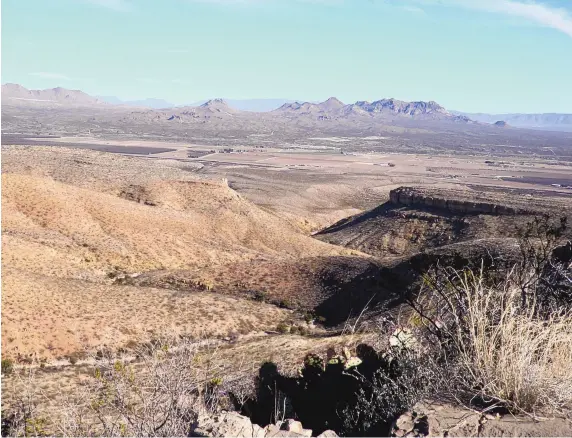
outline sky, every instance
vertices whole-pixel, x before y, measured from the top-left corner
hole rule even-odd
[[[30,89],[61,87],[82,90],[93,95],[117,96],[123,99],[160,98],[179,104],[217,97],[232,99],[277,98],[320,101],[334,95],[345,103],[393,97],[404,100],[434,100],[449,109],[470,112],[506,113],[572,112],[572,0],[168,0],[2,0],[2,83],[18,83]]]

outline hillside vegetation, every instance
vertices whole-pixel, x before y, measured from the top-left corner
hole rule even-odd
[[[293,261],[307,257],[327,257],[348,254],[347,250],[319,242],[305,235],[287,222],[251,204],[221,181],[201,180],[177,163],[157,163],[153,166],[145,165],[144,160],[62,148],[31,148],[9,147],[3,149],[2,201],[3,207],[2,235],[3,243],[3,354],[36,354],[49,357],[70,353],[84,342],[90,346],[123,344],[145,331],[180,325],[179,332],[188,331],[221,334],[274,328],[285,316],[284,311],[275,308],[253,313],[246,310],[253,302],[241,301],[223,311],[229,299],[212,295],[214,271],[228,271],[235,265]],[[121,279],[134,279],[143,273],[189,270],[194,274],[186,289],[205,293],[180,295],[148,288],[132,288],[119,284]],[[234,282],[239,282],[243,274],[240,270],[233,273]],[[287,278],[289,272],[278,272],[279,277]],[[36,318],[38,310],[42,308],[43,318]],[[208,269],[206,278],[200,273]]]

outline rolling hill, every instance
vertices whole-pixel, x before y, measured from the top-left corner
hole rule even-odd
[[[252,300],[252,294],[265,292],[272,301],[290,300],[293,305],[309,309],[319,306],[340,291],[327,287],[326,277],[348,272],[351,277],[359,277],[370,263],[367,256],[315,240],[284,220],[257,207],[234,191],[223,181],[201,179],[186,166],[175,161],[148,160],[62,147],[3,147],[2,187],[3,355],[34,354],[51,358],[72,353],[84,347],[118,347],[135,340],[144,340],[164,330],[197,336],[225,336],[233,332],[244,334],[274,329],[279,322],[291,317],[292,312]],[[303,278],[314,278],[313,282],[303,285]],[[38,308],[47,316],[38,318]]]

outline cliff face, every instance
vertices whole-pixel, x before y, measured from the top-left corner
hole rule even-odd
[[[314,235],[318,239],[364,252],[379,257],[389,257],[409,255],[426,250],[456,243],[477,241],[490,238],[509,239],[518,237],[519,230],[523,228],[537,217],[547,213],[556,219],[563,215],[572,216],[570,207],[572,202],[571,198],[566,198],[519,192],[515,191],[510,193],[489,191],[479,189],[440,189],[429,187],[401,187],[391,191],[389,201],[371,210],[341,221]]]
[[[471,215],[485,214],[492,215],[511,215],[534,214],[538,211],[518,205],[513,205],[500,204],[492,201],[480,200],[473,200],[469,199],[468,195],[460,191],[443,191],[438,194],[428,190],[406,187],[401,187],[390,191],[390,200],[392,204],[413,207],[417,207],[437,209],[447,211],[452,214]]]

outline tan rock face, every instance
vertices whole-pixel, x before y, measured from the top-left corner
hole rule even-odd
[[[486,195],[458,190],[442,190],[438,193],[434,192],[429,189],[408,187],[401,187],[390,191],[390,201],[394,204],[398,205],[424,207],[435,208],[447,211],[454,214],[478,214],[501,215],[533,214],[539,210],[531,209],[526,203],[527,201],[523,199],[515,199],[510,201],[512,205],[500,205],[491,193]]]
[[[224,412],[211,416],[200,416],[197,422],[197,426],[192,433],[192,436],[205,437],[223,437],[227,436],[242,437],[265,437],[265,430],[256,424],[251,423],[250,419],[235,412]]]

